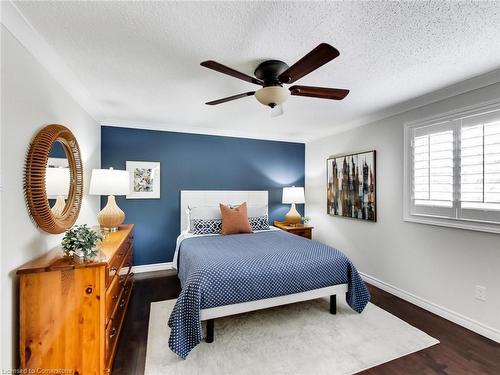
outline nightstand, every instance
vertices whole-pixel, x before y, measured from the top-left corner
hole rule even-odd
[[[286,222],[274,221],[273,225],[278,228],[293,234],[301,236],[305,238],[312,239],[312,230],[314,227],[302,224],[298,224],[293,226],[288,225]]]

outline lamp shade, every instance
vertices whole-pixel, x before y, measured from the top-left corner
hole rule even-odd
[[[63,167],[47,167],[46,170],[45,182],[46,186],[46,193],[49,199],[54,199],[58,196],[63,196],[61,197],[67,198],[70,188],[70,172],[69,168]]]
[[[109,169],[93,169],[92,172],[90,184],[89,194],[96,195],[126,195],[130,193],[130,181],[129,172],[125,170],[115,170],[111,168]]]
[[[267,86],[260,89],[255,92],[255,96],[257,100],[261,103],[265,105],[278,105],[283,103],[289,98],[290,94],[289,90],[280,86]]]
[[[301,204],[305,203],[305,199],[304,188],[302,187],[284,187],[283,190],[282,203],[285,204],[297,203]]]

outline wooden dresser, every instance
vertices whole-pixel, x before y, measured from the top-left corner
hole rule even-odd
[[[131,271],[133,253],[132,246],[132,237],[133,224],[120,225],[119,231],[107,234],[100,247],[100,253],[94,261],[88,262],[64,257],[60,247],[54,249],[39,258],[28,263],[18,269],[20,285],[20,368],[34,370],[28,373],[45,373],[49,369],[65,369],[58,373],[86,375],[107,373],[111,371],[121,329],[123,325],[133,285],[133,275]]]

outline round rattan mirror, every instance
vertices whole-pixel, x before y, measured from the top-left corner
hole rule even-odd
[[[68,229],[75,223],[80,210],[83,192],[83,170],[79,147],[76,138],[69,129],[61,125],[54,124],[47,126],[40,130],[31,142],[26,160],[25,170],[24,189],[26,201],[31,216],[36,224],[44,231],[54,234],[61,233]]]

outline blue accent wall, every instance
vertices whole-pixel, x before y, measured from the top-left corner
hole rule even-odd
[[[286,186],[304,186],[305,152],[305,144],[194,134],[101,126],[101,167],[106,168],[125,169],[126,161],[161,161],[161,199],[141,199],[127,200],[125,196],[117,197],[117,202],[126,214],[126,223],[135,223],[134,254],[134,265],[152,264],[172,261],[177,237],[180,232],[180,190],[269,190],[269,214],[271,223],[275,220],[283,220],[290,206],[281,204],[282,188]],[[297,205],[297,209],[303,214],[303,205]],[[106,204],[106,197],[102,197],[100,205]]]

